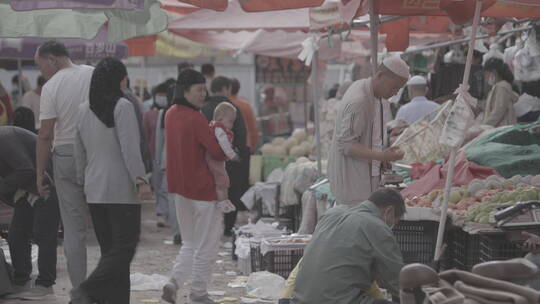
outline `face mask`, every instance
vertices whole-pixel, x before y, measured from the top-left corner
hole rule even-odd
[[[393,208],[388,208],[384,216],[384,222],[388,225],[390,229],[393,229],[395,225],[395,219],[394,212]]]
[[[155,103],[158,107],[163,108],[167,107],[168,103],[167,98],[166,96],[162,96],[159,95],[155,96]]]
[[[489,74],[486,80],[488,85],[493,86],[496,84],[496,79],[495,75],[491,74]]]

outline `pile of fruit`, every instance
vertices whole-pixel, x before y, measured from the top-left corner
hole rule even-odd
[[[501,177],[492,175],[485,180],[480,180],[476,179],[470,182],[468,186],[453,188],[450,193],[448,208],[458,215],[466,216],[467,220],[488,225],[491,212],[496,211],[497,207],[510,206],[520,201],[540,200],[540,175],[536,176],[515,176],[507,180]],[[407,206],[414,207],[428,207],[433,208],[438,207],[442,200],[443,190],[434,190],[427,195],[420,197],[416,197],[406,201]]]
[[[261,153],[264,155],[287,155],[299,157],[304,156],[309,156],[313,151],[313,136],[308,136],[304,129],[296,129],[293,133],[291,137],[287,138],[281,137],[274,138],[271,143],[264,144],[261,148]]]

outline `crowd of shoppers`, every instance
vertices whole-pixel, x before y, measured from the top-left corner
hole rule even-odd
[[[245,210],[240,198],[247,189],[250,154],[255,151],[259,139],[254,115],[249,102],[237,96],[240,86],[238,81],[215,75],[213,64],[203,64],[204,75],[187,62],[178,65],[178,79],[167,79],[152,90],[149,110],[130,88],[126,66],[118,59],[104,58],[95,66],[73,64],[65,45],[55,41],[47,41],[36,50],[35,61],[41,72],[35,89],[18,90],[21,81],[17,78],[13,86],[19,92],[10,94],[0,85],[0,200],[14,206],[8,241],[14,269],[13,292],[6,297],[10,299],[40,300],[54,292],[59,227],[63,227],[64,248],[71,285],[70,297],[73,304],[105,303],[129,304],[130,282],[130,265],[135,253],[141,231],[141,202],[155,198],[159,227],[171,227],[174,244],[183,244],[172,269],[171,279],[164,289],[163,299],[174,304],[176,294],[186,280],[193,276],[191,299],[193,303],[215,303],[208,297],[207,288],[223,235],[230,235],[235,222],[237,210]],[[97,266],[88,276],[86,246],[87,225],[90,219],[99,244],[101,256]],[[30,252],[32,240],[39,246],[37,279],[31,280],[32,265]]]

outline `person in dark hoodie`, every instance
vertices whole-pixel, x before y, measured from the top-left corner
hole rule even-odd
[[[8,242],[14,270],[13,280],[14,292],[3,299],[41,300],[52,293],[56,278],[57,250],[57,235],[60,219],[60,213],[56,193],[52,181],[52,167],[49,161],[46,172],[46,182],[50,195],[45,198],[39,196],[36,184],[36,135],[28,130],[12,126],[1,126],[0,131],[0,200],[15,207],[9,230]],[[31,282],[32,265],[31,258],[31,244],[32,238],[39,248],[38,255],[38,267],[39,273],[32,289]]]
[[[239,109],[235,106],[237,110],[237,116],[232,129],[234,135],[233,147],[238,151],[239,161],[228,161],[226,164],[226,169],[230,179],[229,198],[231,202],[235,205],[236,211],[225,214],[225,221],[224,236],[232,236],[232,229],[235,225],[238,211],[244,211],[246,208],[240,199],[249,187],[249,172],[250,150],[247,144],[247,132],[242,114]],[[209,122],[212,120],[215,108],[222,102],[227,102],[232,103],[229,98],[231,97],[232,83],[227,77],[219,76],[212,80],[211,89],[212,96],[207,98],[201,110]]]

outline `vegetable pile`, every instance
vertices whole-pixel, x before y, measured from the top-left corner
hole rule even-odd
[[[261,148],[261,153],[264,155],[287,155],[299,157],[302,156],[309,156],[313,151],[313,136],[308,136],[304,129],[296,129],[293,133],[291,137],[287,138],[281,137],[274,138],[271,143],[264,144]]]
[[[498,207],[511,206],[518,202],[536,200],[540,200],[540,175],[534,176],[522,176],[518,175],[506,180],[501,177],[493,175],[484,180],[475,179],[470,182],[468,186],[458,187],[451,189],[448,207],[458,215],[466,217],[468,221],[486,224],[490,224],[490,214],[498,209]],[[414,207],[424,207],[435,208],[442,202],[443,190],[436,189],[424,196],[411,199],[406,201],[407,206]]]

